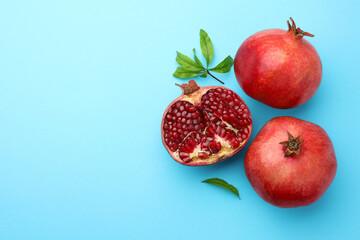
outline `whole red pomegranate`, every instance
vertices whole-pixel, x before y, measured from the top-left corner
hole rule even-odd
[[[162,140],[165,147],[172,157],[178,162],[182,164],[191,166],[208,165],[216,163],[229,157],[241,150],[248,140],[250,136],[252,128],[252,119],[248,108],[242,99],[235,93],[231,90],[224,87],[215,86],[207,87],[199,87],[194,80],[190,80],[188,84],[177,85],[183,89],[183,94],[172,102],[167,108],[163,116],[161,127]]]
[[[276,117],[265,124],[253,141],[248,150],[245,156],[245,172],[252,186],[259,196],[269,203],[279,207],[285,208],[305,206],[313,203],[320,198],[331,184],[335,176],[337,167],[337,163],[333,146],[331,141],[326,132],[319,126],[313,123],[292,117]]]
[[[320,84],[322,76],[322,65],[318,54],[314,47],[306,40],[302,37],[307,36],[313,37],[314,35],[303,31],[295,25],[291,17],[292,25],[287,21],[289,29],[287,31],[279,29],[272,29],[261,31],[249,37],[240,47],[236,55],[234,62],[234,69],[237,80],[244,91],[251,97],[271,107],[283,109],[295,107],[300,105],[306,102],[314,95]]]

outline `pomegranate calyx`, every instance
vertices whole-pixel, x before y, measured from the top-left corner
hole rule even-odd
[[[314,35],[307,32],[305,32],[299,28],[296,28],[296,25],[293,19],[290,16],[291,25],[288,19],[287,22],[288,28],[288,32],[292,33],[293,35],[294,33],[295,38],[300,39],[305,36],[312,37],[314,37]]]
[[[285,141],[278,143],[286,147],[285,152],[285,157],[287,157],[290,155],[294,153],[297,155],[299,155],[301,150],[301,146],[304,141],[302,140],[301,139],[302,133],[298,136],[296,138],[288,131],[287,130],[288,140],[289,141]]]
[[[181,85],[176,83],[175,85],[180,87],[183,91],[184,96],[185,95],[189,95],[195,92],[200,89],[200,88],[197,83],[193,80],[190,80],[187,85],[186,83],[182,84]]]

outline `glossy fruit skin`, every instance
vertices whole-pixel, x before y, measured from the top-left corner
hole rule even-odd
[[[308,101],[316,92],[320,84],[322,76],[322,66],[320,58],[314,47],[304,38],[296,38],[292,32],[279,29],[270,29],[256,33],[245,40],[238,50],[234,62],[234,70],[238,82],[246,94],[255,99],[271,107],[282,109],[292,108],[300,105]]]
[[[337,161],[332,143],[326,132],[319,126],[313,123],[292,117],[276,117],[265,124],[256,137],[250,146],[245,156],[245,169],[246,175],[250,183],[259,196],[272,205],[283,208],[288,208],[305,206],[313,203],[319,199],[326,191],[332,182],[335,176],[337,168]],[[284,157],[285,147],[279,143],[287,140],[287,130],[295,136],[302,134],[301,139],[304,141],[299,155],[293,154],[287,157]]]
[[[229,89],[224,87],[218,86],[200,87],[194,80],[190,80],[188,84],[177,85],[183,89],[182,95],[169,104],[164,113],[162,118],[161,129],[161,134],[163,145],[174,160],[184,165],[191,166],[201,166],[214,164],[222,161],[234,155],[242,149],[248,141],[251,135],[252,129],[252,118],[249,110],[245,103],[236,93]],[[236,139],[240,141],[236,147],[226,147],[222,146],[220,151],[212,154],[208,158],[192,160],[193,161],[183,161],[180,157],[178,150],[172,149],[168,144],[166,137],[166,131],[167,117],[173,106],[180,102],[186,102],[191,104],[197,108],[210,114],[211,112],[206,106],[206,100],[204,104],[204,96],[219,89],[225,92],[230,92],[239,102],[242,107],[241,113],[247,116],[240,120],[243,120],[247,122],[242,126],[231,123],[232,121],[224,119],[224,116],[216,115],[216,117],[220,117],[222,122],[227,122],[229,128],[231,126],[239,130]],[[187,129],[190,133],[194,132],[199,133],[203,132],[204,137],[210,137],[206,135],[210,128],[209,126],[203,126],[200,131]],[[214,96],[214,100],[209,99],[210,104],[214,104],[218,107],[217,101]],[[227,103],[231,105],[232,101],[226,100]],[[195,87],[195,91],[191,89]],[[188,90],[191,93],[187,93]],[[228,128],[226,131],[230,131]],[[186,136],[190,136],[187,133]],[[181,144],[186,141],[182,141]]]

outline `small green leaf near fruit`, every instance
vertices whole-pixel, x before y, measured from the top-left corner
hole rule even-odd
[[[185,79],[197,76],[204,78],[208,77],[208,74],[218,81],[224,84],[223,82],[210,73],[210,71],[218,73],[226,73],[230,71],[233,65],[234,61],[230,55],[227,57],[214,68],[209,69],[209,65],[210,65],[213,59],[214,53],[213,45],[210,38],[206,32],[202,28],[200,31],[200,43],[201,51],[203,55],[206,60],[206,69],[196,54],[195,48],[193,48],[194,60],[187,56],[179,52],[177,52],[176,62],[180,65],[173,74],[174,77],[182,79]]]
[[[207,179],[203,181],[202,182],[218,186],[225,189],[226,190],[231,192],[240,198],[239,193],[237,189],[237,188],[232,185],[228,183],[224,180],[219,178],[210,178],[212,179]]]

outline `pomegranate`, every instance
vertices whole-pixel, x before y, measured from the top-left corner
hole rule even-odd
[[[253,141],[248,150],[245,156],[245,170],[247,177],[255,191],[267,202],[278,207],[287,208],[305,206],[313,203],[321,197],[331,184],[336,174],[337,164],[335,153],[332,143],[326,132],[319,126],[313,123],[292,117],[276,117],[265,124]]]
[[[292,26],[287,20],[288,26],[288,30],[272,29],[261,31],[249,37],[239,48],[234,61],[234,71],[239,84],[247,95],[265,104],[275,108],[285,109],[298,106],[306,102],[314,95],[320,84],[322,76],[322,65],[318,54],[314,47],[306,40],[302,37],[307,36],[311,37],[315,36],[298,28],[291,17]]]
[[[177,85],[182,88],[183,94],[172,102],[167,108],[163,116],[161,127],[162,140],[165,147],[174,160],[182,164],[191,166],[208,165],[216,163],[229,157],[241,150],[248,140],[250,136],[252,128],[252,119],[248,108],[242,99],[235,93],[231,90],[224,87],[215,86],[207,87],[199,87],[194,80],[190,80],[188,84]]]

